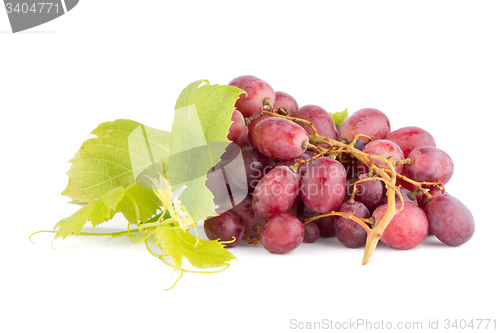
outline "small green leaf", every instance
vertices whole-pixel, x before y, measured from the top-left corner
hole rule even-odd
[[[336,126],[341,126],[344,121],[348,116],[347,108],[343,111],[342,111],[334,113],[330,113],[331,116]]]
[[[135,224],[139,221],[145,221],[157,213],[161,206],[161,202],[152,190],[138,186],[135,182],[126,189],[125,195],[116,207],[116,213],[122,213],[124,216],[130,223]]]
[[[86,222],[90,221],[94,227],[103,222],[107,221],[113,217],[115,213],[115,209],[124,196],[126,191],[123,187],[118,187],[103,195],[103,196],[92,201],[87,204],[71,216],[62,220],[55,225],[54,230],[58,229],[55,238],[61,237],[64,239],[70,234],[74,234],[78,236]]]
[[[182,258],[185,258],[195,267],[204,269],[218,267],[224,264],[228,261],[235,259],[234,255],[224,248],[224,244],[217,241],[208,241],[198,239],[189,233],[178,228],[161,227],[157,227],[155,231],[156,241],[158,245],[172,260],[176,269],[181,268],[182,262]]]

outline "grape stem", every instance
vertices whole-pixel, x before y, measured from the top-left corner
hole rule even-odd
[[[440,181],[432,182],[428,182],[422,181],[424,182],[418,182],[406,176],[398,174],[397,176],[401,179],[417,187],[419,191],[426,195],[429,202],[435,197],[427,191],[423,186],[431,186],[440,187],[443,193],[447,192],[445,190],[444,184]]]
[[[317,130],[314,126],[312,122],[306,121],[308,120],[287,116],[283,115],[261,109],[261,113],[265,114],[269,114],[276,117],[287,119],[296,123],[300,125],[305,125],[309,126],[312,130],[313,131],[313,135],[311,136],[319,136]]]
[[[332,212],[314,216],[305,220],[303,224],[305,226],[311,222],[318,219],[329,216],[340,216],[347,219],[350,219],[356,222],[364,228],[367,233],[371,232],[372,231],[366,223],[364,219],[359,218],[355,216],[351,213],[337,212]]]
[[[390,182],[386,179],[385,179],[381,177],[374,176],[357,180],[349,186],[353,186],[352,194],[349,200],[348,201],[349,204],[354,204],[357,184],[368,181],[373,180],[378,180],[383,181],[386,185],[386,187],[393,187],[396,193],[400,199],[400,201],[404,201],[403,197],[399,188],[399,186],[393,186],[391,182]]]

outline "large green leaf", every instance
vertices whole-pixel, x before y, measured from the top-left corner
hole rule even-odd
[[[115,121],[100,124],[91,134],[97,137],[86,140],[70,162],[72,166],[68,172],[69,182],[67,187],[62,194],[82,203],[86,203],[102,196],[108,192],[120,186],[126,188],[132,185],[143,171],[162,160],[166,162],[169,152],[169,141],[170,133],[150,128],[131,120],[120,119]]]

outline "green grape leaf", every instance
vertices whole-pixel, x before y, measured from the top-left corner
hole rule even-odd
[[[54,228],[57,232],[55,238],[61,237],[64,239],[70,234],[74,234],[78,236],[86,222],[90,221],[94,227],[112,218],[116,214],[115,209],[124,196],[126,191],[123,187],[117,187],[99,198],[95,199],[87,204],[71,216],[58,222]]]
[[[235,102],[243,91],[238,88],[231,86],[210,85],[205,81],[196,81],[183,90],[177,102],[170,141],[170,155],[167,164],[167,178],[171,185],[173,191],[186,186],[180,197],[181,202],[187,209],[195,222],[205,219],[209,216],[217,216],[213,206],[213,195],[205,185],[207,171],[220,161],[220,157],[229,143],[227,136],[232,123],[231,116],[235,108]],[[207,84],[200,86],[203,82]]]
[[[140,221],[144,221],[155,215],[161,204],[152,190],[140,183],[149,174],[165,173],[165,164],[168,159],[170,133],[150,128],[132,120],[120,119],[115,121],[100,124],[91,134],[97,137],[86,140],[71,162],[72,166],[68,172],[69,180],[68,185],[62,194],[71,198],[73,204],[93,206],[96,199],[101,199],[111,193],[116,189],[120,189],[125,192],[117,204],[112,207],[114,213],[122,213],[129,222],[134,224]],[[92,208],[86,208],[80,214],[87,212]]]
[[[116,207],[116,212],[122,213],[124,216],[130,223],[135,224],[139,221],[147,221],[150,217],[155,215],[162,205],[161,202],[152,190],[138,186],[136,183],[134,183],[126,189],[125,195]]]
[[[344,111],[342,111],[334,113],[330,113],[331,116],[335,124],[336,125],[341,126],[344,121],[348,116],[348,112],[346,108]]]
[[[215,240],[210,241],[199,239],[185,231],[179,228],[163,227],[156,227],[155,234],[156,241],[161,250],[171,258],[176,269],[181,268],[182,262],[182,258],[186,258],[190,262],[192,266],[203,269],[208,268],[218,267],[224,264],[228,261],[235,259],[234,255],[224,248],[224,244]]]
[[[71,198],[74,202],[87,203],[100,197],[118,187],[126,188],[133,184],[142,172],[154,165],[160,168],[157,163],[165,162],[169,154],[169,145],[170,133],[150,128],[132,120],[120,119],[115,121],[100,124],[95,130],[90,133],[97,137],[86,140],[70,162],[72,166],[68,172],[69,180],[68,185],[62,194]]]

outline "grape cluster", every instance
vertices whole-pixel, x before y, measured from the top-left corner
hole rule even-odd
[[[473,216],[464,204],[444,190],[444,185],[451,179],[454,169],[453,161],[447,153],[437,147],[432,135],[420,127],[407,127],[392,131],[389,120],[383,112],[373,108],[365,108],[352,113],[340,126],[335,124],[330,113],[318,105],[300,106],[289,93],[275,91],[268,83],[254,76],[247,75],[235,78],[229,84],[245,91],[236,102],[228,137],[233,143],[229,145],[218,164],[208,172],[206,185],[213,193],[218,216],[207,219],[203,225],[208,238],[224,241],[226,247],[236,246],[242,239],[254,244],[261,243],[270,253],[285,254],[297,248],[302,242],[313,243],[320,237],[335,237],[348,248],[368,247],[367,239],[379,240],[395,249],[410,249],[421,244],[430,233],[447,245],[456,246],[464,244],[472,237],[475,227]]]

